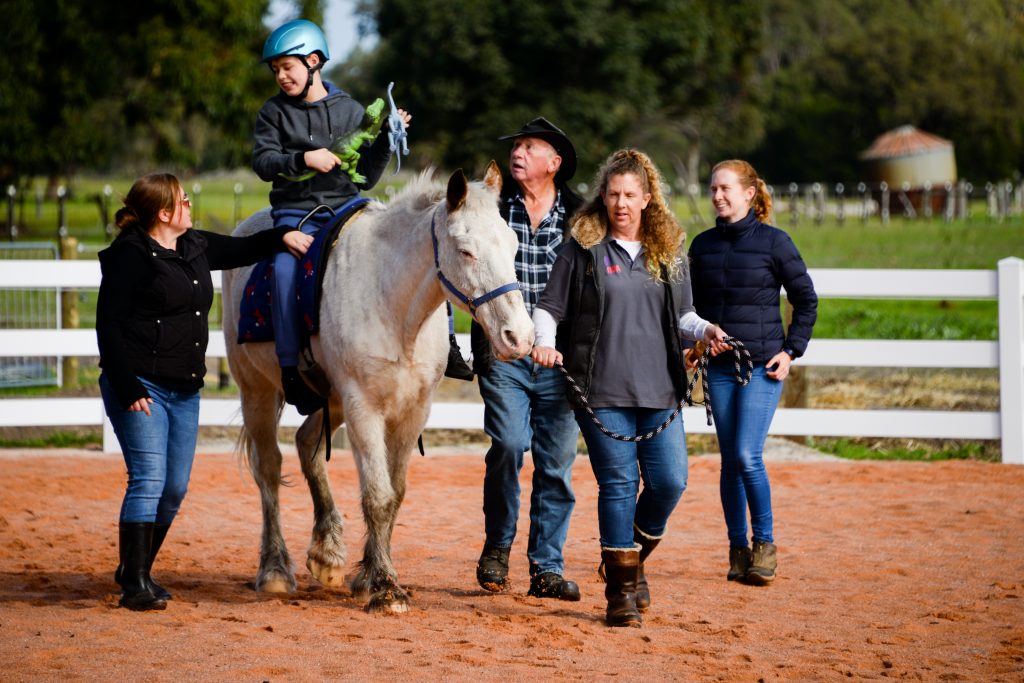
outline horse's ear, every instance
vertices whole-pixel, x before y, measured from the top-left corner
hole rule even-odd
[[[462,206],[466,198],[468,189],[466,176],[461,169],[457,169],[450,177],[447,188],[447,204],[448,212],[452,213]]]
[[[484,181],[485,186],[495,193],[500,193],[502,186],[502,178],[500,170],[497,163],[492,159],[489,163],[486,170]]]

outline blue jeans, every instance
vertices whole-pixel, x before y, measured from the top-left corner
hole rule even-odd
[[[186,494],[196,446],[199,414],[199,392],[173,392],[153,382],[140,378],[153,400],[149,407],[151,414],[140,411],[129,412],[121,407],[105,375],[101,374],[99,382],[105,409],[122,450],[128,473],[128,482],[120,513],[120,522],[152,522],[169,525],[175,517]]]
[[[513,362],[493,362],[489,375],[479,375],[480,390],[485,406],[484,427],[492,441],[485,458],[486,469],[483,491],[483,506],[487,543],[510,548],[516,535],[520,494],[519,473],[523,465],[524,450],[531,449],[534,468],[530,509],[530,530],[527,554],[533,571],[564,573],[563,549],[575,500],[571,480],[576,451],[578,431],[567,398],[565,381],[558,368],[544,368],[527,357]]]
[[[591,465],[598,483],[598,516],[601,546],[605,548],[634,548],[634,526],[650,537],[660,537],[664,534],[668,520],[686,488],[688,476],[688,458],[682,415],[678,416],[665,430],[650,440],[641,442],[625,442],[612,439],[601,432],[584,410],[576,409],[576,417],[588,448]],[[675,409],[615,408],[596,408],[593,412],[607,429],[626,436],[649,433],[661,425]],[[640,492],[641,477],[644,485]]]
[[[274,254],[273,259],[273,271],[271,290],[275,349],[281,367],[295,367],[298,363],[302,331],[300,317],[297,305],[297,277],[299,260],[287,250]],[[284,210],[272,213],[276,227],[288,226],[295,227],[304,216],[305,212]],[[304,234],[313,235],[323,228],[330,215],[325,213],[323,219],[320,213],[305,222],[301,230]]]
[[[713,416],[722,458],[720,481],[720,492],[730,545],[744,548],[747,544],[747,507],[749,503],[751,525],[754,541],[773,543],[773,521],[770,485],[763,459],[763,452],[767,434],[783,388],[783,382],[767,377],[766,368],[754,366],[751,382],[744,387],[736,381],[733,365],[710,365],[708,374]]]

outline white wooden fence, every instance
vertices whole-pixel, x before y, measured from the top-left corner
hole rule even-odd
[[[998,299],[999,341],[947,341],[814,339],[799,364],[809,366],[926,368],[999,368],[1000,381],[1000,411],[990,412],[903,410],[836,410],[779,408],[769,431],[776,435],[982,439],[1001,440],[1003,463],[1024,464],[1024,261],[1013,256],[1000,261],[996,270],[901,270],[811,269],[816,290],[820,298],[959,299]],[[0,426],[104,425],[104,450],[118,450],[99,398],[33,398],[0,400]],[[4,261],[0,267],[0,288],[98,288],[100,275],[97,261]],[[88,329],[69,330],[0,330],[0,356],[98,356],[94,330]],[[427,428],[481,429],[483,422],[483,405],[478,403],[434,403]],[[223,399],[203,399],[199,424],[209,426],[240,425],[239,401]],[[713,433],[713,428],[706,425],[702,407],[684,409],[687,430],[692,433]],[[212,330],[208,355],[219,358],[225,355],[223,336]],[[303,419],[288,405],[281,424],[297,427]],[[463,336],[459,344],[467,350],[469,340]]]

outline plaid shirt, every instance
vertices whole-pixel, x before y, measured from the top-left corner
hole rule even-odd
[[[515,263],[516,272],[527,309],[531,315],[547,284],[550,272],[562,243],[566,217],[560,189],[556,194],[552,208],[542,221],[535,232],[531,229],[530,219],[521,194],[517,194],[508,200],[508,223],[517,235],[519,242]]]

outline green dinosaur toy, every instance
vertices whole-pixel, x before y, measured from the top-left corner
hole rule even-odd
[[[362,128],[358,128],[341,137],[331,146],[331,150],[339,160],[339,170],[348,174],[354,183],[365,183],[367,179],[356,170],[360,156],[359,149],[364,143],[373,141],[379,133],[384,119],[383,113],[385,104],[383,98],[378,98],[366,108]],[[318,171],[310,170],[305,173],[293,176],[281,173],[280,176],[290,181],[305,181],[315,176]]]

